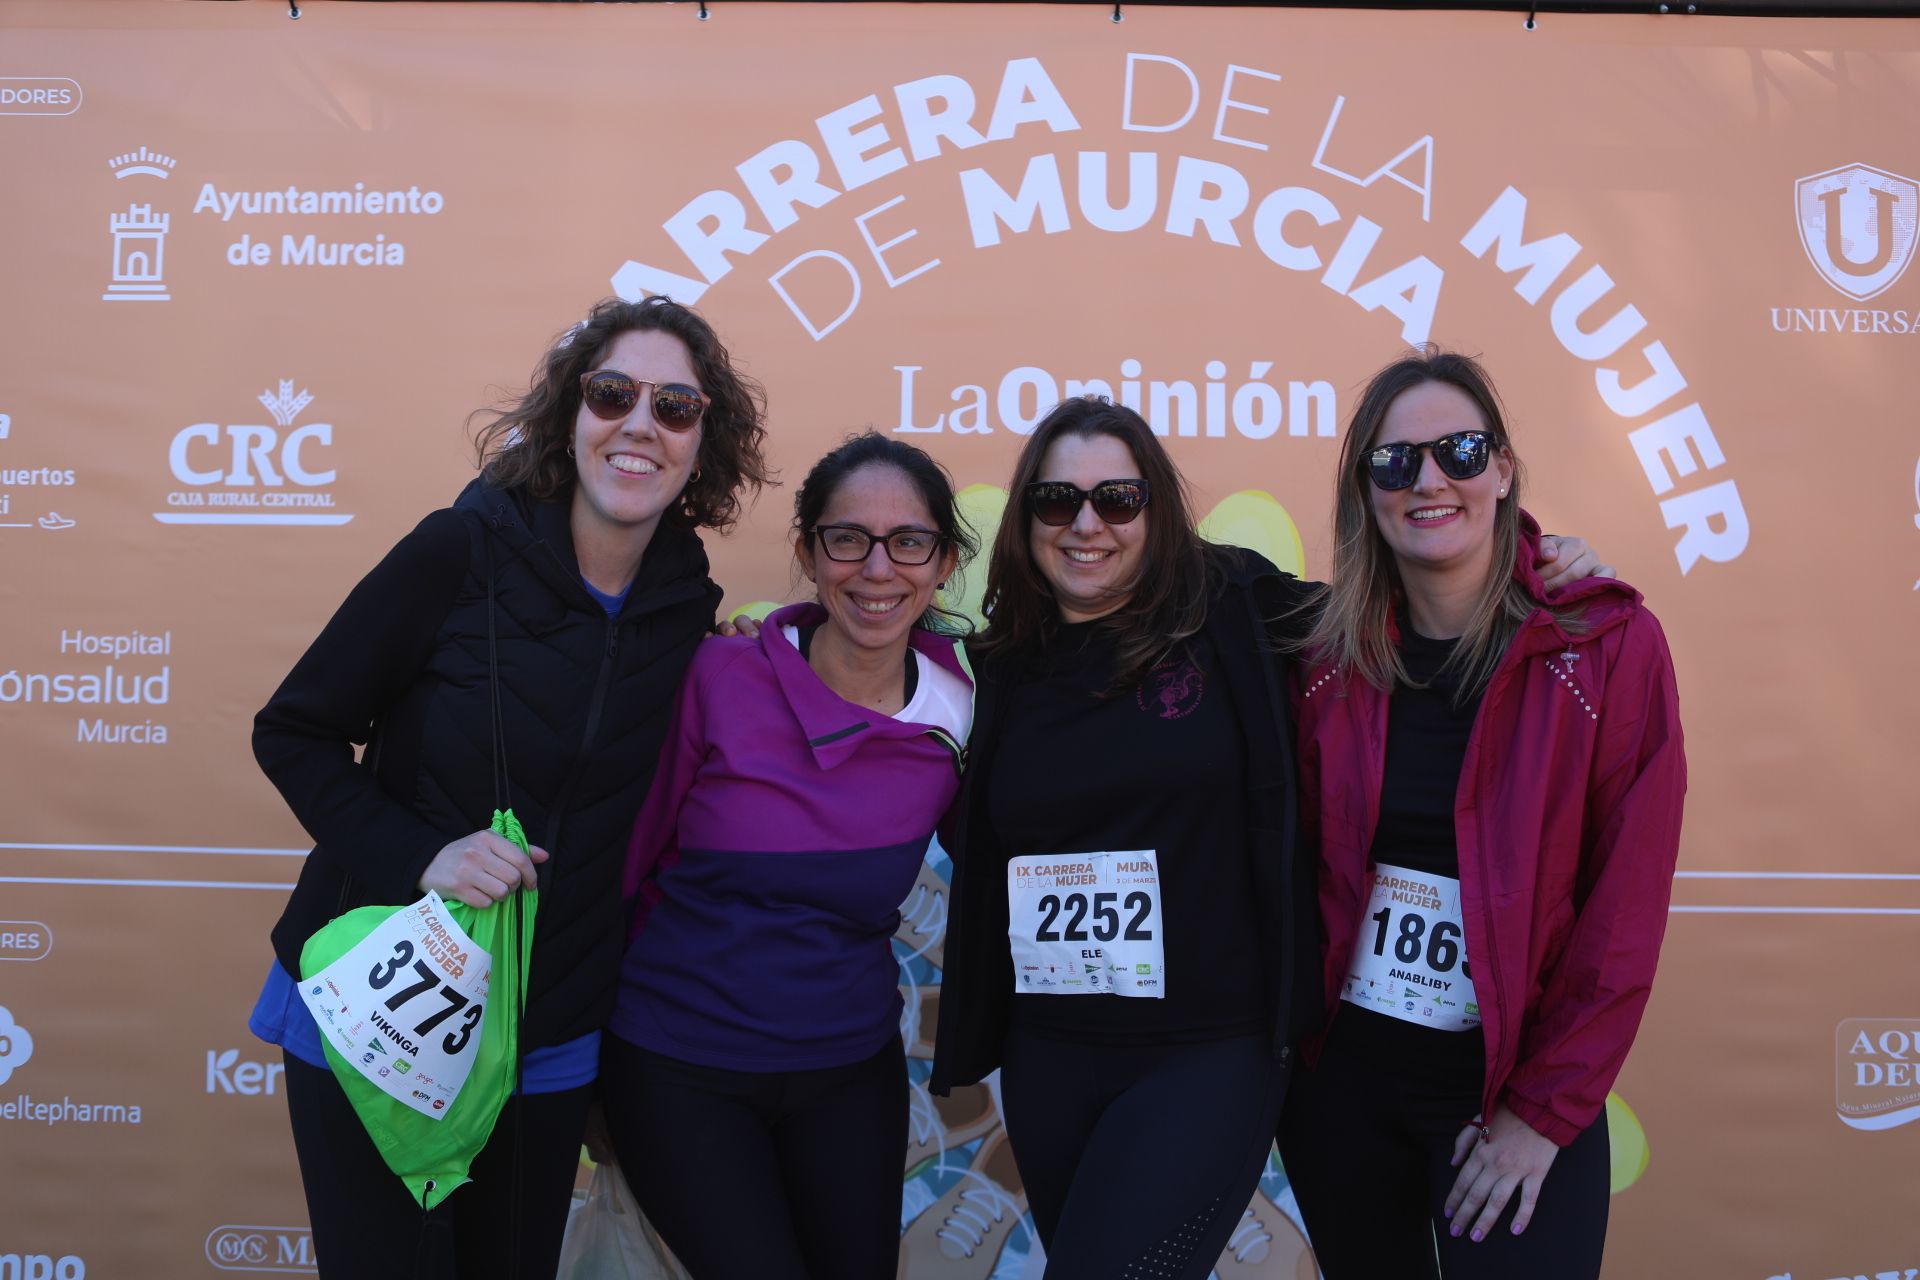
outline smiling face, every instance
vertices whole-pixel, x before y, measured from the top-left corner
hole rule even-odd
[[[816,535],[810,547],[804,531],[795,544],[796,557],[817,587],[817,598],[828,614],[826,626],[860,649],[904,651],[909,631],[931,605],[937,585],[951,573],[958,554],[952,546],[942,546],[928,562],[919,566],[894,564],[881,540],[874,541],[864,559],[854,562],[830,560]],[[816,522],[816,526],[853,526],[881,539],[904,530],[922,530],[929,539],[937,537],[936,523],[914,481],[896,466],[877,463],[860,467],[839,480]]]
[[[1421,452],[1418,479],[1411,487],[1395,491],[1383,490],[1366,480],[1374,521],[1405,578],[1411,575],[1458,574],[1483,581],[1491,566],[1497,506],[1511,484],[1513,468],[1509,450],[1496,446],[1488,466],[1480,475],[1461,480],[1446,476],[1427,449]],[[1488,429],[1476,404],[1466,393],[1447,383],[1428,380],[1401,393],[1391,404],[1369,446],[1403,442],[1425,443],[1453,432]]]
[[[1083,501],[1071,524],[1051,527],[1028,515],[1029,550],[1036,567],[1051,586],[1061,620],[1070,623],[1089,621],[1116,611],[1128,602],[1139,576],[1149,523],[1144,511],[1128,524],[1108,524],[1095,515],[1091,503]],[[1114,436],[1063,434],[1049,447],[1034,478],[1046,482],[1062,481],[1088,491],[1104,480],[1141,478],[1141,471],[1127,444]]]
[[[703,426],[680,432],[663,428],[654,420],[651,394],[643,394],[630,413],[618,421],[599,418],[583,403],[577,411],[571,440],[578,480],[571,505],[576,540],[650,536],[663,514],[675,507],[696,463]],[[688,348],[680,339],[666,332],[627,330],[612,341],[592,368],[615,370],[648,382],[699,385]]]

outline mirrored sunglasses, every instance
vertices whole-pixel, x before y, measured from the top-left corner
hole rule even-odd
[[[678,383],[660,383],[637,379],[615,370],[599,370],[582,374],[580,382],[583,404],[598,418],[611,421],[626,418],[645,394],[650,397],[654,421],[664,428],[686,432],[699,424],[710,400],[697,387]]]
[[[1095,515],[1109,525],[1127,524],[1137,517],[1147,504],[1149,493],[1148,482],[1144,479],[1110,479],[1098,483],[1087,491],[1067,482],[1041,481],[1029,483],[1024,489],[1025,503],[1029,514],[1044,524],[1057,527],[1071,524],[1078,514],[1083,503],[1091,502]]]
[[[1368,450],[1364,456],[1366,468],[1373,484],[1382,490],[1395,491],[1410,487],[1417,481],[1421,467],[1420,451],[1430,451],[1437,465],[1446,476],[1456,480],[1466,480],[1484,473],[1490,460],[1493,446],[1490,434],[1483,430],[1469,430],[1448,434],[1428,442],[1399,442],[1377,446]]]

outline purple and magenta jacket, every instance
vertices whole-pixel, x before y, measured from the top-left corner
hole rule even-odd
[[[956,793],[964,749],[942,728],[894,719],[847,702],[824,685],[780,630],[825,619],[818,605],[784,607],[767,619],[758,638],[714,638],[700,645],[678,695],[666,745],[629,845],[624,884],[633,920],[611,1030],[630,1044],[698,1065],[745,1071],[788,1071],[847,1065],[870,1057],[896,1032],[902,1002],[890,940],[936,825]],[[956,639],[916,629],[909,643],[930,660],[972,684]]]

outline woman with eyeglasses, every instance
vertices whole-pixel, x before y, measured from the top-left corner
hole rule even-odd
[[[317,843],[272,936],[278,959],[251,1020],[257,1034],[284,1047],[289,1107],[321,1274],[359,1279],[405,1266],[469,1278],[554,1274],[585,1120],[625,936],[618,889],[627,837],[665,740],[674,694],[721,600],[696,530],[728,528],[743,490],[765,482],[761,391],[733,367],[715,331],[690,309],[657,297],[642,303],[605,300],[543,355],[529,392],[489,420],[477,437],[483,470],[449,508],[431,513],[359,583],[255,719],[256,759]],[[539,900],[521,1042],[521,1079],[464,1185],[427,1216],[387,1167],[327,1066],[313,1017],[291,988],[305,940],[334,915],[363,904],[409,904],[429,889],[480,908],[537,884]],[[533,844],[529,854],[492,832],[495,715],[499,717],[510,803]]]
[[[1281,1151],[1320,1264],[1329,1280],[1436,1277],[1576,1279],[1599,1276],[1610,1189],[1605,1100],[1636,1032],[1656,966],[1677,852],[1686,774],[1672,665],[1660,626],[1631,587],[1599,576],[1550,592],[1533,569],[1539,529],[1519,507],[1521,472],[1493,386],[1473,359],[1428,347],[1392,363],[1370,381],[1345,437],[1337,483],[1335,560],[1301,666],[1298,706],[1304,830],[1318,842],[1325,998],[1334,1015],[1313,1062],[1296,1074],[1280,1130]]]
[[[972,682],[958,648],[962,621],[942,614],[934,593],[974,549],[946,474],[926,453],[870,431],[849,439],[814,465],[796,494],[793,553],[817,598],[776,611],[756,633],[702,645],[682,688],[659,771],[634,829],[625,882],[636,909],[603,1063],[608,1125],[623,1169],[642,1208],[696,1280],[892,1280],[897,1264],[909,1097],[892,935],[935,826],[956,791],[972,714]]]

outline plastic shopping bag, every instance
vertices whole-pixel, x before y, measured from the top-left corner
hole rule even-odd
[[[604,1163],[596,1166],[584,1196],[577,1192],[569,1214],[556,1280],[691,1280],[686,1271],[674,1260],[642,1213],[618,1168]]]

